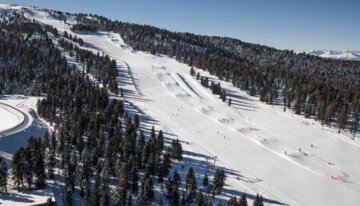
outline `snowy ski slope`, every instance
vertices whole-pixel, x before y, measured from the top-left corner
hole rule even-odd
[[[206,89],[193,77],[189,75],[190,67],[169,57],[152,55],[147,53],[135,51],[125,44],[118,34],[102,32],[83,35],[76,34],[86,42],[85,47],[106,54],[117,61],[119,73],[119,86],[124,89],[126,99],[139,108],[158,122],[157,128],[161,128],[167,133],[176,134],[180,140],[184,142],[184,149],[199,154],[199,158],[208,161],[215,161],[216,165],[227,168],[228,174],[227,185],[224,192],[229,197],[237,191],[253,194],[260,193],[264,196],[266,204],[311,205],[358,205],[360,201],[360,165],[358,160],[360,156],[360,142],[358,137],[352,138],[346,135],[338,134],[334,128],[322,128],[319,123],[294,114],[289,111],[284,112],[282,107],[263,104],[257,98],[251,97],[233,86],[229,83],[222,81],[202,70],[197,69],[202,75],[206,75],[212,80],[220,82],[222,87],[226,89],[228,96],[232,98],[232,107],[228,106]],[[70,19],[65,23],[49,18],[46,12],[40,10],[32,9],[31,13],[25,14],[30,19],[35,19],[41,22],[55,26],[60,32],[66,31],[71,34],[70,27],[75,22]]]

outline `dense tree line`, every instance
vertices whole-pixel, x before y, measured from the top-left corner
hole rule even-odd
[[[224,80],[230,81],[236,86],[249,92],[250,95],[258,95],[261,101],[271,104],[281,103],[284,107],[284,111],[288,108],[293,110],[298,114],[302,114],[308,118],[312,117],[318,120],[323,124],[337,123],[339,130],[347,128],[354,134],[358,131],[360,116],[360,62],[324,59],[302,53],[298,54],[288,50],[281,50],[261,45],[248,43],[235,39],[223,37],[197,35],[189,33],[172,32],[147,25],[140,25],[110,20],[104,17],[94,15],[89,20],[88,15],[78,14],[76,18],[80,24],[85,22],[94,26],[99,30],[119,32],[125,42],[137,50],[147,51],[156,54],[165,54],[189,65],[204,69]]]
[[[99,53],[95,54],[92,52],[84,49],[80,49],[79,47],[75,45],[71,42],[65,41],[64,39],[60,39],[58,44],[73,56],[75,52],[76,60],[84,65],[84,69],[83,73],[89,73],[95,77],[99,82],[108,87],[110,91],[117,94],[118,92],[116,80],[117,72],[116,61],[110,59],[109,55],[101,56]]]
[[[33,186],[37,189],[41,189],[45,187],[46,181],[46,177],[44,157],[45,153],[42,140],[39,138],[35,138],[31,137],[28,141],[28,145],[24,148],[20,148],[13,156],[12,161],[12,172],[14,183],[18,190],[20,187],[24,187],[24,182],[25,182],[29,191]]]
[[[46,27],[36,23],[20,19],[16,21],[0,21],[0,48],[0,93],[32,94],[39,95],[43,92],[46,92],[49,81],[48,80],[52,78],[52,71],[45,68],[49,65],[55,66],[54,63],[60,61],[53,54],[57,52],[47,35],[46,31],[53,32],[54,35],[58,35],[57,30],[47,26]]]
[[[93,32],[97,31],[97,30],[96,26],[89,24],[74,24],[73,26],[72,24],[71,31],[72,31],[76,33],[84,33]]]

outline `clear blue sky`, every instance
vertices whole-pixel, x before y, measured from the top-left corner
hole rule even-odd
[[[112,19],[156,26],[174,31],[184,31],[201,34],[225,36],[237,38],[244,41],[263,44],[283,49],[292,49],[296,51],[304,51],[318,49],[360,50],[360,0],[232,0],[115,0],[9,0],[0,0],[0,2],[36,6],[72,12],[96,13]]]

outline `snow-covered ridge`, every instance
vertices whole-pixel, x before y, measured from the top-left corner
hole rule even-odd
[[[331,50],[312,50],[306,53],[317,56],[325,58],[337,59],[344,60],[353,60],[360,61],[360,51],[342,50],[343,51]]]

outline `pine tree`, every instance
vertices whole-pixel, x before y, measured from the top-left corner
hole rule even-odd
[[[221,98],[223,102],[226,102],[226,93],[224,89],[222,92]]]
[[[224,171],[222,170],[217,169],[215,173],[213,181],[214,185],[214,188],[215,192],[220,193],[222,189],[225,184],[225,179],[226,177]]]
[[[199,80],[200,78],[200,74],[201,73],[197,72],[196,79]]]
[[[209,174],[205,173],[202,183],[204,188],[207,188],[209,184],[208,179],[208,175]]]
[[[108,206],[110,205],[109,200],[110,196],[109,198],[109,189],[108,182],[102,182],[102,184],[100,188],[100,206]]]
[[[13,155],[11,164],[12,172],[12,177],[16,186],[17,186],[17,190],[19,190],[21,184],[22,187],[24,183],[24,159],[23,161],[24,148],[21,147],[17,152]]]
[[[346,107],[343,107],[340,112],[339,112],[337,116],[336,123],[337,123],[339,128],[338,133],[340,134],[341,129],[344,129],[345,125],[346,122],[348,117],[346,109]]]
[[[161,166],[162,173],[163,177],[167,177],[169,173],[169,169],[171,168],[171,160],[170,155],[169,153],[165,153],[163,157],[163,160]]]
[[[234,196],[230,198],[228,202],[228,206],[238,206],[238,202],[236,196]]]
[[[166,196],[170,201],[171,205],[176,206],[180,205],[179,204],[180,195],[179,191],[179,187],[181,180],[180,176],[177,171],[178,170],[175,170],[171,179],[170,177],[166,183]]]
[[[137,166],[140,168],[142,168],[143,164],[142,166],[142,154],[145,144],[145,138],[143,133],[144,132],[140,130],[140,133],[138,141],[136,148],[136,158]]]
[[[129,187],[131,191],[131,193],[136,194],[138,190],[138,174],[136,162],[134,156],[131,156],[129,160],[130,169],[129,174]]]
[[[154,140],[156,136],[154,126],[152,126],[151,135],[150,133],[150,137],[151,141],[153,138]]]
[[[0,192],[5,193],[6,195],[7,191],[7,185],[8,169],[6,163],[0,155]]]
[[[182,160],[182,147],[178,139],[174,140],[173,139],[171,145],[170,149],[171,153],[171,158],[177,160]]]
[[[95,182],[92,192],[92,205],[100,205],[100,196],[101,198],[100,191],[101,181],[99,176],[97,174],[95,177]]]
[[[196,190],[197,186],[194,172],[192,167],[191,166],[187,174],[186,179],[185,190],[186,188],[186,198],[187,202],[191,203],[195,197],[196,195]]]
[[[260,195],[259,202],[259,206],[264,206],[263,199],[262,195]]]
[[[56,150],[56,139],[55,132],[53,132],[51,136],[51,140],[50,145],[51,143],[50,147],[51,145],[50,151],[51,149],[54,153]]]
[[[124,205],[128,206],[132,206],[132,194],[130,193],[129,192],[126,198],[126,204]]]
[[[264,206],[263,200],[262,196],[261,196],[258,194],[257,194],[253,203],[253,206]]]
[[[116,187],[116,192],[117,204],[120,205],[124,205],[126,200],[126,192],[129,187],[128,178],[128,169],[125,164],[121,164],[120,162],[116,163],[121,165],[117,165],[117,170],[118,170],[117,174]]]
[[[110,197],[109,180],[110,182],[109,175],[110,171],[109,164],[109,160],[107,159],[106,158],[104,164],[103,162],[103,167],[101,173],[101,177],[100,194],[100,206],[107,206],[109,205]]]
[[[196,73],[193,67],[191,67],[190,70],[190,74],[191,76],[195,76]]]
[[[164,136],[162,130],[160,130],[157,136],[156,147],[158,148],[156,148],[158,152],[158,155],[160,155],[163,149],[164,145]]]
[[[23,173],[28,186],[29,191],[33,182],[32,164],[32,160],[30,150],[27,148],[26,148],[23,153]]]
[[[243,193],[239,201],[239,206],[248,206],[247,199],[245,193]]]
[[[72,204],[72,193],[73,191],[72,186],[67,183],[66,182],[65,191],[66,199],[65,197],[66,201],[66,204],[69,206],[73,205]]]
[[[201,189],[197,194],[195,204],[197,206],[201,206],[205,205],[205,198],[203,193]]]
[[[65,178],[68,185],[71,189],[71,191],[74,191],[75,187],[76,173],[76,157],[75,152],[72,152],[71,157],[67,156],[71,154],[67,154],[65,158],[65,169],[64,174],[65,172]]]
[[[231,106],[232,103],[232,99],[230,97],[228,100],[228,106]]]
[[[135,129],[139,128],[140,123],[139,119],[139,115],[136,113],[134,116],[134,125]]]
[[[91,172],[91,164],[90,159],[89,152],[87,148],[85,148],[82,153],[82,164],[80,178],[80,183],[81,181],[80,188],[80,192],[83,196],[85,192],[85,186],[87,186],[89,191],[89,180]]]
[[[146,173],[143,179],[142,184],[141,194],[140,199],[141,197],[141,203],[144,205],[146,205],[150,203],[154,197],[153,184],[153,182],[151,176],[147,173]]]
[[[49,148],[47,148],[45,154],[45,163],[47,171],[47,175],[49,179],[54,179],[55,175],[54,172],[54,168],[56,164],[55,154],[54,150],[53,150]]]
[[[45,169],[43,156],[41,152],[42,151],[39,151],[32,155],[34,155],[33,166],[33,171],[35,180],[34,184],[35,183],[36,188],[37,188],[41,189],[45,187],[46,179],[46,174]]]
[[[48,131],[46,131],[43,138],[44,139],[43,142],[43,151],[45,151],[45,149],[50,147],[50,142],[49,135]]]
[[[91,204],[91,198],[90,196],[91,192],[89,182],[87,179],[83,179],[81,183],[83,190],[83,200],[82,205],[85,206],[90,206]]]

